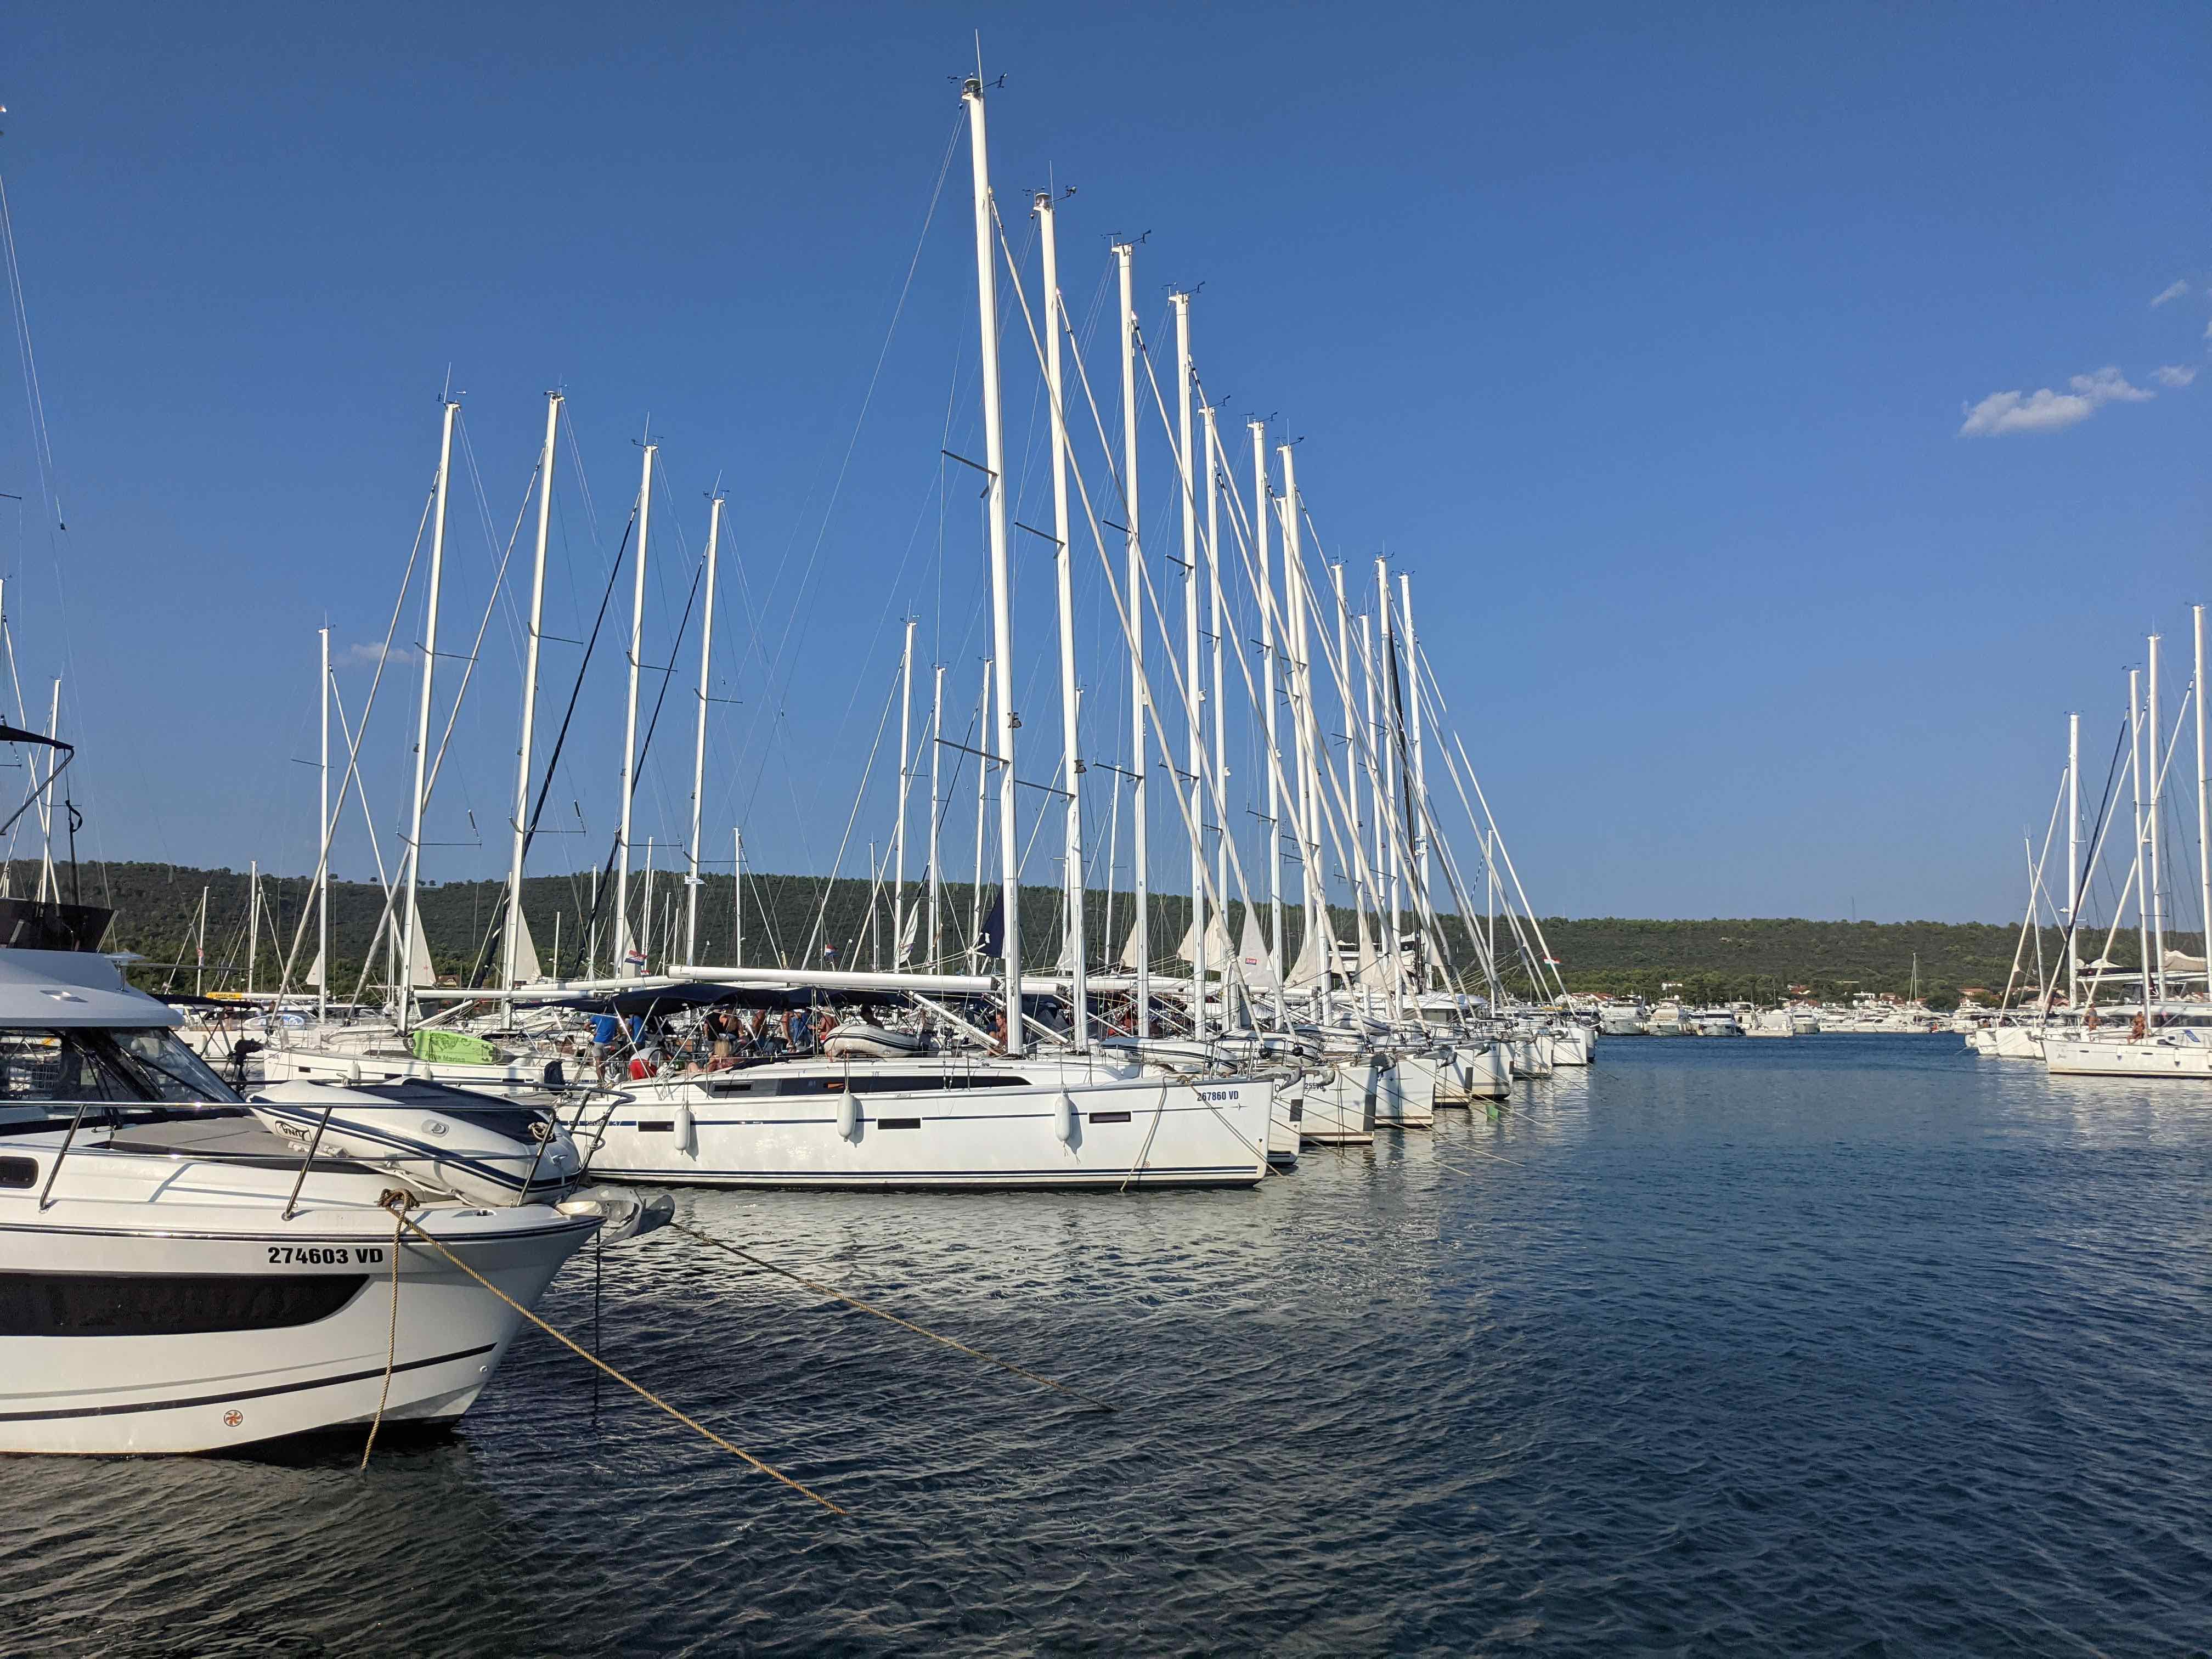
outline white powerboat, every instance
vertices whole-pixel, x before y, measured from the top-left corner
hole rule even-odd
[[[283,1139],[171,1034],[175,1011],[125,985],[112,961],[85,950],[0,949],[0,1452],[200,1452],[371,1420],[447,1423],[465,1413],[495,1371],[523,1316],[469,1273],[528,1309],[564,1262],[601,1227],[608,1206],[540,1188],[534,1200],[492,1207],[440,1184],[435,1160],[400,1158],[381,1169]],[[429,1128],[443,1114],[414,1106],[392,1110],[394,1139]]]

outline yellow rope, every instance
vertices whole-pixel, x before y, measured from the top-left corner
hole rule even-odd
[[[596,1357],[511,1297],[469,1266],[411,1219],[401,1215],[400,1220],[455,1266],[517,1312],[582,1358],[719,1447],[836,1514],[844,1516],[849,1511],[725,1439]]]
[[[672,1230],[732,1254],[813,1291],[1042,1385],[1073,1395],[1107,1413],[1117,1412],[1115,1407],[1085,1393],[888,1312],[832,1287],[811,1280],[720,1238],[680,1223],[670,1223]]]
[[[386,1362],[379,1405],[363,1451],[360,1469],[365,1471],[388,1401],[389,1388],[395,1364],[398,1305],[399,1259],[403,1236],[400,1214],[395,1207],[395,1224],[392,1248],[391,1285],[391,1316]]]

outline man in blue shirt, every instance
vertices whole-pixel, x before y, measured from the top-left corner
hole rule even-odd
[[[598,1079],[602,1085],[607,1081],[609,1067],[621,1029],[620,1023],[612,1013],[600,1013],[592,1019],[592,1042]]]

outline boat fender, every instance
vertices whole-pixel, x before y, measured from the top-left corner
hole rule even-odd
[[[689,1103],[678,1103],[674,1113],[674,1134],[676,1149],[688,1156],[696,1154],[696,1120]]]
[[[860,1124],[857,1097],[850,1090],[840,1093],[837,1119],[838,1132],[841,1137],[848,1140],[857,1140]]]
[[[1072,1095],[1063,1089],[1058,1096],[1055,1109],[1054,1133],[1063,1144],[1073,1146],[1077,1135],[1077,1115]]]
[[[358,1060],[349,1060],[347,1064],[346,1075],[348,1082],[358,1084],[362,1079],[362,1069]]]

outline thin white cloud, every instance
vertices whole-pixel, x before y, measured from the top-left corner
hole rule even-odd
[[[1970,437],[2056,432],[2080,423],[2110,402],[2142,402],[2156,396],[2151,391],[2131,385],[2117,368],[2109,366],[2090,374],[2071,376],[2064,393],[2046,387],[2030,393],[2015,391],[1994,392],[1970,408],[1958,435]]]
[[[341,665],[374,665],[383,660],[394,665],[402,665],[419,660],[419,653],[410,645],[394,645],[388,651],[380,643],[357,643],[348,647],[338,659]]]
[[[2185,387],[2191,384],[2198,373],[2197,366],[2169,365],[2160,367],[2154,371],[2154,378],[2163,386],[2172,388]]]
[[[2185,280],[2177,280],[2154,297],[2149,304],[2154,309],[2173,300],[2185,296],[2191,291],[2189,283]]]

